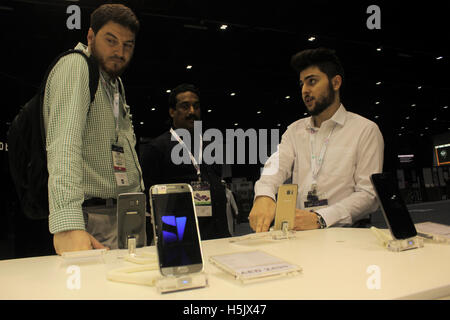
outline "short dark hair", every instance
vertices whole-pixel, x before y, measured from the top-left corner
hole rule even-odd
[[[169,97],[169,108],[176,109],[176,105],[177,101],[176,96],[181,93],[190,91],[191,92],[195,93],[198,97],[200,100],[200,94],[199,89],[194,86],[193,84],[183,83],[171,90]]]
[[[92,28],[95,34],[106,24],[111,21],[121,25],[129,29],[130,29],[136,36],[140,28],[140,23],[133,11],[129,8],[122,4],[104,4],[97,8],[91,15],[90,27]]]
[[[342,78],[342,83],[344,79],[344,70],[340,61],[338,57],[336,56],[335,51],[330,49],[321,47],[322,48],[310,49],[304,50],[299,52],[292,56],[291,61],[291,66],[299,73],[309,67],[314,66],[318,67],[321,72],[325,73],[328,77],[329,80],[339,74]]]

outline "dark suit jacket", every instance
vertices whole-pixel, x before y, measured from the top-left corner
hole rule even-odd
[[[141,142],[140,147],[140,160],[146,192],[147,198],[149,198],[149,190],[152,185],[170,183],[190,183],[197,180],[197,175],[195,167],[191,164],[184,164],[176,165],[172,162],[171,157],[172,148],[179,143],[176,141],[171,141],[171,133],[168,131],[158,137],[149,141]],[[221,165],[208,165],[203,163],[200,165],[202,181],[208,181],[211,187],[212,209],[212,217],[199,217],[199,227],[202,240],[212,239],[226,237],[230,237],[227,224],[226,211],[226,198],[225,189],[221,181]]]

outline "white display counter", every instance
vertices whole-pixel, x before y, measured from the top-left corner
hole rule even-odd
[[[380,246],[376,238],[369,229],[331,228],[330,229],[296,232],[296,239],[286,240],[264,239],[230,243],[229,239],[203,241],[203,251],[209,287],[160,295],[155,287],[115,282],[106,279],[106,275],[109,270],[133,264],[118,258],[127,254],[127,250],[114,250],[106,252],[103,263],[98,261],[75,265],[79,272],[79,287],[73,285],[74,269],[59,256],[50,256],[0,261],[0,299],[64,299],[91,299],[102,300],[106,299],[135,300],[145,299],[156,300],[291,300],[327,299],[448,299],[450,295],[450,245],[427,243],[422,248],[401,252],[392,252]],[[302,267],[303,271],[299,275],[243,285],[209,262],[208,258],[213,255],[252,250],[261,250]],[[140,248],[137,252],[155,252],[155,247]],[[148,276],[159,275],[158,271],[151,271]]]

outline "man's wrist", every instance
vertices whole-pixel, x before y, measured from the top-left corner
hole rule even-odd
[[[328,226],[327,225],[325,221],[322,216],[318,213],[316,212],[312,212],[316,214],[318,227],[320,229],[324,229]]]

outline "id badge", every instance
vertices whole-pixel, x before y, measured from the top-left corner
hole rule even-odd
[[[197,217],[211,217],[212,215],[211,195],[210,190],[210,186],[208,182],[202,182],[196,181],[191,183],[191,185],[193,190],[193,194]]]
[[[328,198],[327,200],[325,194],[320,194],[314,190],[313,191],[309,191],[307,196],[304,196],[304,208],[307,210],[311,211],[315,211],[319,209],[324,208],[328,206]]]
[[[125,172],[115,172],[115,176],[116,180],[118,186],[129,186],[129,183],[127,175]]]
[[[124,151],[123,147],[116,145],[112,145],[112,151],[113,167],[116,180],[118,186],[129,186],[129,183],[128,178],[126,172],[126,165]]]

